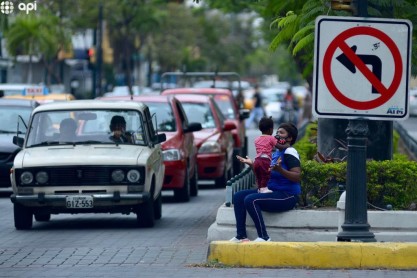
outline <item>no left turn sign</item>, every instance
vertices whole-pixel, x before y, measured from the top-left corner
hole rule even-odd
[[[369,19],[353,17],[323,17],[316,18],[314,70],[313,87],[313,112],[316,117],[335,118],[362,118],[386,120],[403,119],[408,118],[408,86],[410,71],[411,39],[411,23],[406,20],[376,19]]]

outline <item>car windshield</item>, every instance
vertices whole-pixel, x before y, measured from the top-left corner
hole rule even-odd
[[[0,110],[0,133],[16,133],[17,129],[18,118],[19,114],[27,124],[28,123],[32,109],[31,107],[13,106],[2,106]]]
[[[235,112],[234,107],[232,104],[232,102],[233,100],[227,96],[222,95],[218,95],[214,97],[215,101],[219,107],[221,109],[222,113],[226,119],[235,119]]]
[[[210,108],[209,103],[181,103],[183,104],[183,108],[186,114],[187,118],[191,120],[192,122],[196,122],[201,123],[203,129],[214,128],[216,127],[215,118],[214,120],[213,114]]]
[[[75,145],[80,144],[128,144],[145,145],[146,143],[143,125],[143,120],[139,112],[130,110],[60,110],[58,111],[42,111],[34,114],[28,136],[26,147],[30,147],[54,145],[69,144]],[[116,134],[110,130],[110,124],[114,116],[120,116],[118,119],[124,118],[125,123],[125,130],[121,136],[125,139],[115,140]]]
[[[177,130],[175,118],[171,107],[169,103],[149,102],[144,102],[149,108],[151,115],[156,114],[156,118],[152,117],[154,126],[157,126],[157,131],[168,132],[173,132]]]

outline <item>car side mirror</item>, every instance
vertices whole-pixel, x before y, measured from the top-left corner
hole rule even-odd
[[[184,130],[185,133],[191,132],[198,131],[202,129],[202,127],[201,123],[193,122],[194,123],[189,123],[187,127]]]
[[[226,120],[224,124],[223,130],[225,131],[229,131],[235,129],[237,129],[237,127],[235,123],[231,121],[227,120]]]
[[[239,112],[239,119],[242,120],[249,118],[250,114],[250,110],[248,109],[240,109]]]
[[[162,134],[157,134],[157,138],[156,140],[157,142],[156,141],[157,145],[159,143],[165,142],[166,140],[166,134],[164,133],[160,133]]]
[[[20,147],[21,149],[23,146],[24,142],[24,138],[22,138],[17,136],[13,136],[13,144],[14,144]]]

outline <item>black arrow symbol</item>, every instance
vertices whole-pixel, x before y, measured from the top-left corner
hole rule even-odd
[[[381,81],[382,67],[382,63],[379,57],[374,55],[357,55],[357,56],[364,64],[368,64],[372,66],[372,71],[376,78]],[[336,58],[340,63],[344,65],[347,69],[353,73],[356,73],[356,68],[352,61],[343,53],[337,57]],[[376,94],[380,94],[379,93],[376,88],[372,85],[372,93]],[[358,46],[354,45],[350,48],[356,53],[357,47]]]

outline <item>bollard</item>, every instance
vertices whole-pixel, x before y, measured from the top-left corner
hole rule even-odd
[[[230,179],[228,182],[227,180],[226,187],[225,204],[226,207],[230,207],[232,203],[232,183]]]

